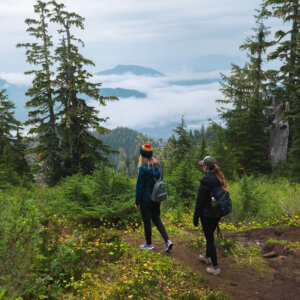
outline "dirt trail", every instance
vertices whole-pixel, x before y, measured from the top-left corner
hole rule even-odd
[[[270,258],[266,258],[268,269],[266,272],[259,273],[249,266],[238,266],[232,258],[219,258],[219,263],[222,273],[219,277],[208,275],[205,270],[207,266],[197,261],[198,251],[192,248],[186,247],[186,242],[171,235],[174,243],[174,247],[171,253],[165,253],[176,259],[184,265],[203,275],[207,281],[209,287],[214,290],[215,289],[221,290],[232,299],[243,300],[253,299],[292,300],[300,300],[300,252],[286,251],[286,247],[281,247],[277,243],[272,251],[276,253],[276,257]],[[261,249],[263,254],[265,249],[263,249],[264,242],[269,239],[295,241],[300,240],[300,227],[294,227],[292,228],[265,228],[233,233],[225,232],[224,235],[232,237],[243,243],[257,243]],[[143,237],[132,236],[125,236],[125,240],[133,245],[138,246],[144,242]],[[154,240],[155,247],[155,251],[164,252],[164,243],[159,241]],[[268,248],[265,252],[270,250]]]

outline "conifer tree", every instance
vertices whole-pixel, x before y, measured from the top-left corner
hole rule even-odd
[[[229,148],[236,158],[240,165],[240,167],[248,168],[248,159],[245,154],[248,149],[247,143],[249,132],[249,125],[250,121],[249,116],[248,103],[247,99],[250,99],[250,93],[251,87],[247,79],[247,66],[241,68],[236,65],[232,65],[231,76],[222,75],[223,82],[221,82],[221,90],[226,100],[218,100],[216,101],[222,105],[232,104],[232,108],[228,109],[226,105],[219,108],[220,117],[225,121],[226,129],[224,134],[226,135],[226,140]],[[217,135],[221,132],[216,130],[215,132]],[[220,138],[218,135],[217,142]]]
[[[189,207],[194,199],[196,191],[197,180],[199,176],[197,169],[197,165],[194,160],[194,147],[192,144],[192,140],[188,131],[183,117],[182,116],[181,122],[174,130],[173,128],[174,134],[169,139],[165,146],[166,159],[165,172],[166,182],[170,184],[170,194],[174,196],[175,202],[170,204],[172,206],[178,204],[178,200],[181,199],[182,205],[186,207]]]
[[[20,132],[23,129],[20,124],[17,128],[15,140],[13,145],[15,149],[13,149],[15,157],[14,162],[15,160],[14,167],[15,171],[23,178],[23,181],[32,182],[33,178],[30,168],[29,164],[26,159],[25,157],[26,153],[26,149],[28,148],[28,143],[27,139],[22,136]]]
[[[226,99],[216,101],[222,104],[231,104],[232,108],[221,107],[219,111],[222,119],[225,120],[227,128],[226,133],[229,145],[241,167],[246,169],[247,173],[264,173],[269,170],[268,155],[268,137],[266,132],[267,120],[265,109],[267,102],[265,95],[265,85],[266,77],[262,67],[263,61],[263,57],[270,43],[265,40],[269,32],[265,26],[262,17],[258,16],[256,19],[257,26],[254,30],[256,34],[246,40],[240,49],[248,51],[249,62],[242,68],[236,65],[232,65],[232,72],[231,76],[222,75],[224,81],[221,89]]]
[[[233,150],[228,142],[228,129],[223,127],[219,124],[212,122],[209,127],[210,131],[213,132],[215,137],[213,141],[212,146],[208,154],[214,156],[217,161],[218,165],[221,169],[227,179],[234,179],[238,169],[240,168],[240,162],[237,162],[238,157],[236,151]]]
[[[21,184],[23,179],[23,181],[27,181],[31,180],[29,167],[25,159],[24,154],[25,146],[19,133],[21,127],[21,123],[14,118],[14,112],[15,106],[7,97],[5,90],[1,90],[0,93],[0,183],[2,187],[7,183],[14,185]]]
[[[2,155],[4,151],[4,147],[7,145],[12,145],[14,141],[13,133],[15,130],[15,133],[20,125],[20,122],[15,119],[14,116],[14,111],[15,107],[13,103],[9,100],[7,98],[6,91],[4,90],[0,90],[0,155]]]
[[[204,125],[202,125],[201,130],[196,130],[194,131],[193,140],[193,164],[196,166],[198,166],[198,162],[206,156],[209,155],[208,152],[208,148],[206,139],[205,134],[205,130]]]
[[[173,158],[172,158],[175,164],[179,164],[181,161],[187,157],[191,157],[192,151],[192,141],[188,131],[187,131],[185,122],[183,117],[182,116],[181,123],[174,129],[173,130],[175,134],[170,140],[171,145],[173,149],[172,154]]]
[[[32,82],[32,86],[27,90],[26,94],[30,99],[26,104],[27,108],[31,108],[28,114],[29,118],[24,124],[32,126],[29,133],[34,135],[38,140],[38,144],[29,150],[37,155],[35,155],[38,160],[38,165],[42,167],[42,171],[45,175],[47,180],[50,184],[54,184],[60,177],[60,167],[61,159],[58,148],[59,141],[57,135],[57,116],[55,112],[55,101],[53,96],[54,88],[53,71],[51,70],[54,60],[51,54],[51,49],[53,45],[51,36],[48,31],[48,24],[50,16],[49,3],[38,0],[34,7],[34,11],[37,15],[37,19],[26,19],[25,22],[28,26],[27,31],[35,40],[29,43],[21,43],[16,46],[26,48],[27,63],[38,67],[24,73],[26,74],[34,74],[34,78]]]
[[[248,105],[249,107],[249,132],[248,141],[249,149],[245,152],[246,157],[250,158],[249,164],[252,172],[256,173],[260,172],[264,173],[269,170],[270,166],[268,160],[268,154],[269,150],[268,143],[268,137],[266,131],[267,124],[266,107],[268,104],[269,100],[266,94],[267,84],[267,80],[266,73],[263,68],[264,57],[267,49],[272,43],[267,41],[266,38],[270,32],[268,28],[264,24],[264,16],[263,11],[266,9],[262,6],[261,12],[257,10],[259,16],[255,16],[257,27],[253,29],[255,33],[255,35],[247,39],[245,43],[239,48],[248,51],[249,63],[248,79],[251,84],[251,93]]]
[[[174,200],[171,200],[169,205],[174,208],[179,207],[179,201],[181,206],[188,208],[194,203],[196,192],[197,194],[197,189],[199,177],[199,172],[196,172],[194,166],[190,166],[190,160],[188,157],[184,157],[180,163],[174,167],[171,174],[168,173],[166,180],[168,185],[171,190],[171,195],[174,196]]]
[[[94,107],[88,105],[85,99],[92,99],[97,101],[101,105],[105,105],[106,100],[118,99],[114,97],[104,97],[99,95],[101,83],[90,83],[88,80],[92,75],[84,68],[87,66],[94,66],[93,62],[83,57],[79,52],[78,44],[84,46],[83,42],[72,34],[72,30],[76,28],[84,29],[84,18],[75,13],[70,13],[64,10],[64,5],[51,1],[54,7],[51,21],[59,25],[60,44],[55,51],[55,58],[58,64],[57,72],[57,88],[55,101],[62,104],[62,109],[60,112],[60,122],[58,126],[58,132],[60,139],[60,149],[63,160],[64,171],[64,175],[71,175],[81,170],[84,174],[89,173],[102,161],[107,161],[106,154],[112,152],[107,145],[104,145],[102,141],[96,138],[91,134],[90,129],[96,129],[99,134],[108,133],[107,129],[99,125],[100,122],[105,122],[107,118],[101,118],[97,116],[98,112]]]
[[[300,5],[299,0],[267,0],[265,3],[266,10],[265,15],[281,19],[286,26],[287,29],[279,30],[275,33],[275,40],[276,50],[269,54],[269,59],[274,60],[280,59],[282,63],[278,76],[279,82],[277,83],[284,86],[283,102],[288,101],[290,105],[290,110],[285,112],[285,115],[289,122],[290,131],[289,140],[289,147],[288,160],[292,170],[293,176],[295,179],[300,180]]]
[[[201,159],[203,159],[206,155],[207,157],[207,148],[205,135],[202,135],[201,141],[198,149],[199,149],[198,155],[199,154],[198,158]]]

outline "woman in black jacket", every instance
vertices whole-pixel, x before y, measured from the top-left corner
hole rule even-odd
[[[207,264],[212,264],[212,267],[208,267],[206,270],[209,274],[216,275],[220,275],[221,271],[218,265],[217,255],[215,246],[214,241],[214,232],[217,227],[220,218],[214,216],[212,209],[211,200],[211,193],[214,188],[221,186],[225,192],[228,192],[226,181],[223,174],[219,168],[215,159],[211,156],[207,156],[202,160],[198,163],[203,166],[203,169],[205,174],[203,178],[201,179],[200,184],[198,191],[196,203],[193,220],[193,224],[197,227],[199,223],[199,218],[200,218],[202,226],[206,241],[206,253],[203,255],[199,255],[199,260]]]

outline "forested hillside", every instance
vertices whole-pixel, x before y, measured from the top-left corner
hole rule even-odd
[[[94,65],[93,61],[82,56],[84,43],[77,35],[84,27],[84,17],[55,1],[46,2],[37,0],[33,8],[34,14],[24,22],[28,33],[17,46],[24,49],[29,68],[26,73],[33,76],[32,85],[26,90],[28,117],[23,124],[14,115],[15,107],[4,88],[0,92],[0,299],[271,299],[295,299],[299,296],[300,236],[300,30],[299,0],[264,0],[255,15],[256,26],[240,47],[248,61],[242,66],[232,63],[231,74],[221,74],[221,94],[218,111],[221,123],[211,119],[208,126],[188,129],[184,115],[168,140],[155,140],[129,128],[120,127],[110,130],[104,126],[108,116],[102,116],[87,99],[96,101],[101,109],[108,101],[118,101],[115,96],[101,95],[101,83],[94,83],[90,69]],[[198,161],[208,155],[214,156],[227,181],[233,211],[219,223],[224,237],[215,237],[222,274],[219,278],[208,278],[196,257],[206,250],[205,237],[193,221],[193,213],[199,184],[204,172]],[[157,230],[153,231],[154,251],[140,251],[137,245],[144,242],[142,219],[134,204],[140,145],[152,143],[154,155],[163,165],[163,179],[167,186],[168,198],[161,205],[162,220],[174,244],[173,252],[165,253]],[[279,18],[285,25],[282,29],[268,27],[265,22],[273,18]],[[278,69],[269,69],[267,62],[278,63]],[[22,130],[25,126],[29,129],[25,135]],[[133,66],[134,72],[144,71]]]

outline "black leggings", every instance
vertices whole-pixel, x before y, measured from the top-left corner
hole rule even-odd
[[[140,204],[140,208],[143,221],[145,234],[146,242],[148,244],[152,244],[151,233],[151,219],[154,225],[155,225],[166,243],[168,240],[168,236],[166,232],[165,228],[161,221],[160,216],[160,203],[158,203],[147,201],[142,200]]]
[[[200,217],[201,222],[206,241],[206,256],[211,258],[212,263],[213,267],[218,265],[217,256],[216,250],[214,242],[214,232],[218,224],[219,220],[219,218],[209,217]]]

